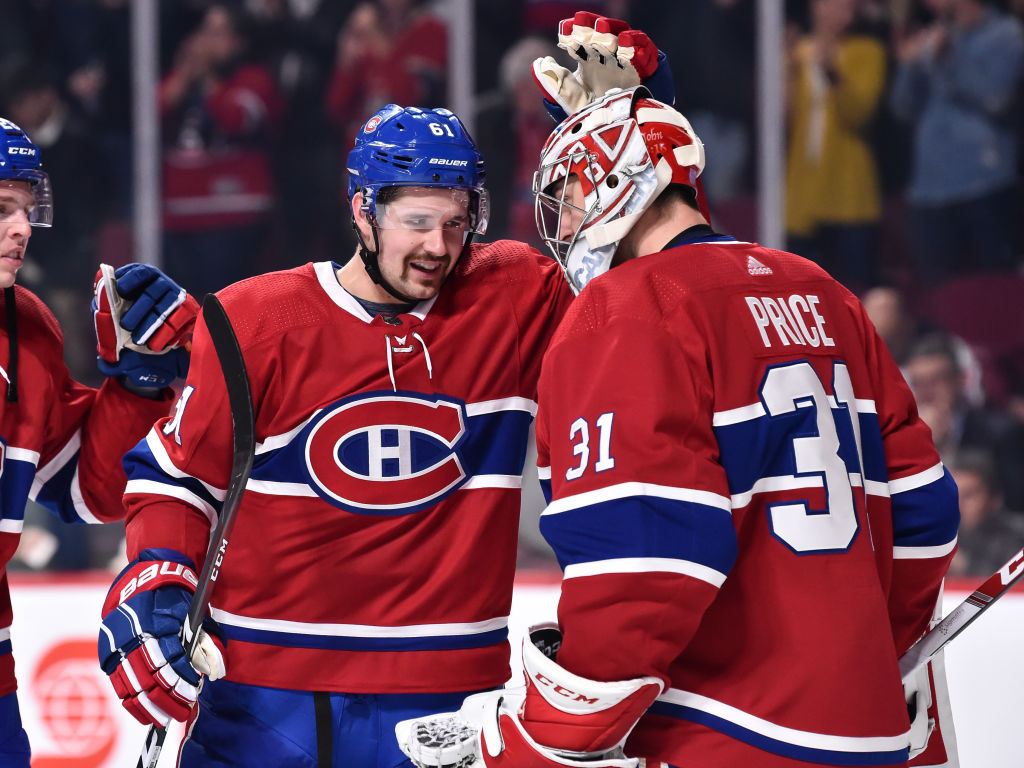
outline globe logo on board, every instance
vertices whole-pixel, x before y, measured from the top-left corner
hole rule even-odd
[[[37,667],[32,683],[41,718],[60,754],[75,758],[73,762],[61,759],[59,765],[99,766],[111,753],[117,739],[117,726],[111,706],[104,676],[96,663],[95,641],[77,640],[57,644],[45,654]],[[33,765],[52,762],[45,757],[33,755]]]

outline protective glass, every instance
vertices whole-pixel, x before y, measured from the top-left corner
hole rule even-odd
[[[27,213],[30,225],[34,227],[52,227],[53,215],[53,197],[49,178],[46,173],[40,171],[38,178],[30,182],[34,203]],[[0,222],[5,224],[14,221],[24,210],[8,201],[0,200]]]
[[[471,210],[471,193],[466,190],[439,188],[416,188],[424,190],[424,194],[406,194],[385,203],[376,202],[376,224],[381,229],[420,231],[440,230],[463,236],[476,230],[476,219]]]

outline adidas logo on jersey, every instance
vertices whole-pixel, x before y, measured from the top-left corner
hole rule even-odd
[[[747,270],[750,275],[768,275],[773,274],[772,269],[751,256],[748,256],[747,261]]]

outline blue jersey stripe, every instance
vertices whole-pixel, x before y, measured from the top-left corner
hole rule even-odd
[[[949,470],[944,468],[942,478],[921,487],[891,495],[891,499],[895,546],[914,547],[930,547],[946,544],[956,536],[959,525],[958,491]]]
[[[0,641],[0,656],[7,655],[12,653],[12,640],[6,640],[4,641]]]
[[[7,455],[4,461],[0,478],[0,518],[10,520],[24,520],[25,501],[29,494],[36,471],[36,467],[32,462],[12,459]],[[48,508],[58,511],[48,504]]]
[[[205,501],[219,514],[223,502],[213,496],[206,486],[199,480],[190,476],[180,477],[166,473],[160,466],[149,446],[145,438],[124,456],[123,465],[128,480],[144,480],[166,485],[175,485],[186,489],[191,493]]]
[[[540,479],[539,482],[546,504],[550,504],[552,500],[552,483],[551,479]]]
[[[727,511],[698,503],[653,496],[631,496],[541,516],[540,530],[555,552],[563,569],[570,565],[601,560],[623,558],[666,558],[698,563],[726,575],[731,570],[737,555],[737,542],[731,516]]]
[[[62,521],[69,523],[85,523],[76,508],[72,496],[72,484],[77,468],[80,451],[76,451],[70,460],[48,479],[40,488],[34,500],[59,516]]]
[[[467,420],[468,435],[462,452],[469,465],[467,469],[471,475],[522,475],[524,470],[530,426],[534,417],[529,413],[518,409],[471,416]]]
[[[793,440],[803,436],[818,436],[815,407],[800,407],[791,412],[772,417],[767,415],[728,425],[721,425],[714,428],[731,494],[740,494],[749,491],[760,478],[798,475]],[[872,413],[860,413],[858,419],[864,463],[863,473],[866,480],[887,483],[888,478],[878,417]],[[839,455],[851,473],[861,472],[852,425],[845,408],[834,408],[833,412],[840,444]]]
[[[281,632],[241,627],[220,623],[228,639],[274,646],[327,650],[360,651],[427,651],[468,649],[485,647],[504,643],[508,637],[507,627],[477,634],[417,637],[401,637],[375,638],[344,636],[328,636]]]
[[[647,712],[700,724],[755,747],[788,758],[819,764],[839,766],[874,766],[903,765],[909,758],[909,748],[889,751],[855,752],[812,748],[793,744],[758,733],[731,721],[696,708],[657,700]]]
[[[530,413],[520,410],[505,410],[465,417],[466,434],[459,443],[457,453],[468,478],[478,475],[500,475],[521,476],[524,470],[529,431],[533,418]],[[305,454],[306,444],[314,423],[297,432],[286,446],[263,452],[256,457],[251,476],[253,480],[280,483],[308,483]],[[425,440],[423,463],[428,464],[442,456],[428,456]]]

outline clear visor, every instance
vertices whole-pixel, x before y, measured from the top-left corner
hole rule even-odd
[[[472,232],[482,232],[486,227],[486,197],[481,198],[478,210],[484,213],[483,217],[476,214],[471,205],[472,194],[468,190],[439,188],[404,188],[397,199],[376,204],[376,222],[379,229],[417,231],[441,230],[463,236]]]
[[[19,199],[13,195],[4,193],[3,186],[8,186],[12,180],[7,180],[0,188],[0,223],[10,223],[16,221],[19,217],[24,216],[28,219],[29,224],[34,227],[51,227],[53,220],[53,201],[52,190],[48,175],[44,172],[40,172],[39,177],[29,182],[32,195],[32,199],[27,206],[22,205]]]

